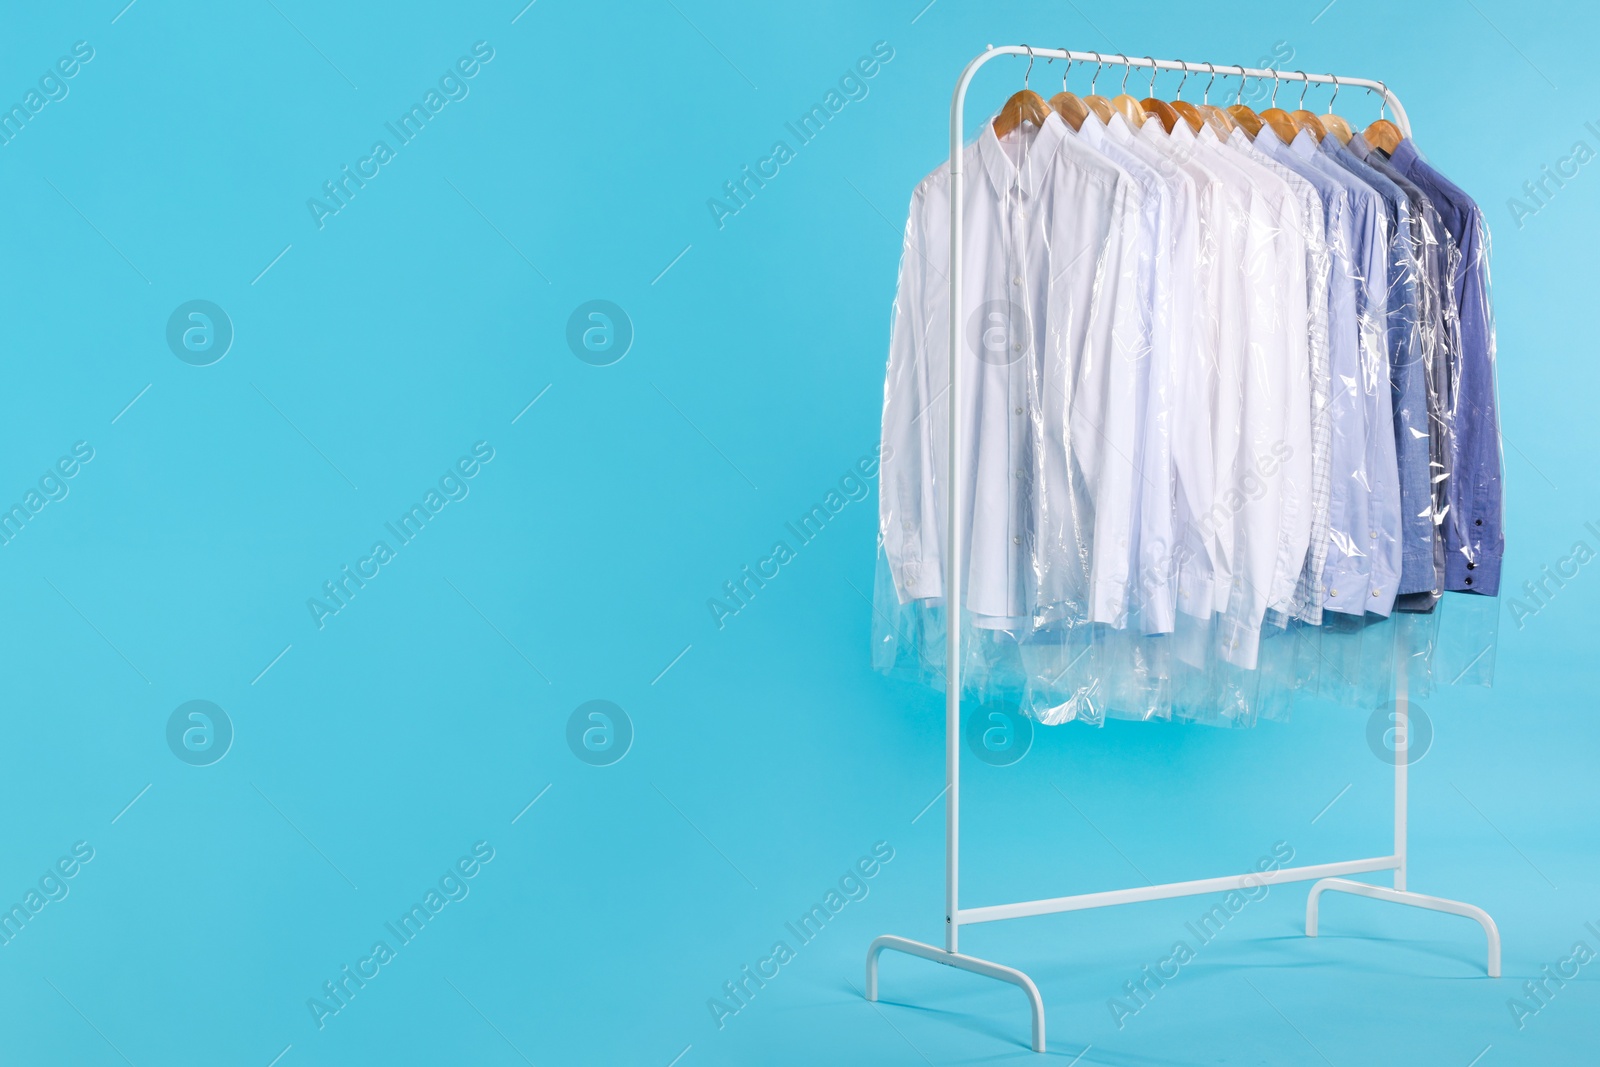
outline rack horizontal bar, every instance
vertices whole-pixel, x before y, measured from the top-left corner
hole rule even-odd
[[[1400,856],[1387,856],[1257,872],[1028,901],[958,910],[952,920],[961,926],[972,924],[1227,891],[1267,884],[1315,880],[1343,875],[1398,869],[1402,863]]]

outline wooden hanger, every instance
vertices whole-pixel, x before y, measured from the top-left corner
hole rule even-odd
[[[1263,124],[1262,118],[1249,107],[1242,103],[1242,96],[1245,85],[1246,77],[1241,67],[1239,93],[1235,105],[1229,106],[1225,109],[1227,113],[1244,132],[1252,139],[1258,134]]]
[[[1276,97],[1279,86],[1279,81],[1276,71],[1274,71],[1274,87],[1272,97],[1272,106],[1260,113],[1259,117],[1264,124],[1270,127],[1285,144],[1292,142],[1299,130],[1293,118],[1285,111],[1276,106]]]
[[[1383,82],[1378,82],[1383,93],[1380,97],[1380,118],[1367,127],[1363,134],[1364,138],[1372,147],[1391,154],[1405,137],[1396,125],[1385,117],[1385,107],[1387,99],[1387,89]]]
[[[1302,80],[1302,90],[1298,108],[1291,113],[1291,117],[1298,129],[1308,132],[1319,142],[1325,137],[1327,132],[1317,115],[1305,109],[1304,100],[1309,81],[1303,71],[1297,71]]]
[[[1354,134],[1349,122],[1333,113],[1333,105],[1339,92],[1339,84],[1336,76],[1329,75],[1333,78],[1334,90],[1333,95],[1330,99],[1327,113],[1320,117],[1321,123],[1327,134],[1334,136],[1340,145],[1346,145]]]
[[[1227,140],[1235,129],[1239,129],[1239,123],[1228,111],[1216,106],[1202,104],[1200,110],[1208,125],[1210,125],[1220,140]]]
[[[1121,92],[1111,100],[1112,107],[1125,118],[1134,129],[1140,128],[1146,119],[1146,113],[1140,101],[1126,93],[1126,81],[1131,69],[1126,56],[1122,56],[1122,61],[1125,66],[1125,70]]]
[[[1012,96],[1002,108],[993,123],[995,136],[1004,137],[1015,131],[1025,122],[1031,122],[1038,127],[1042,127],[1051,112],[1049,106],[1041,96],[1027,87],[1028,79],[1033,63],[1033,56],[1030,49],[1028,71],[1025,75],[1025,88]]]
[[[1205,123],[1205,117],[1197,106],[1181,100],[1170,101],[1170,107],[1188,124],[1192,131],[1198,133]]]
[[[1049,99],[1049,107],[1054,111],[1074,130],[1080,130],[1084,121],[1091,112],[1083,100],[1067,89],[1067,76],[1070,71],[1072,61],[1069,54],[1063,74],[1062,90]]]
[[[1160,122],[1164,129],[1169,133],[1180,122],[1188,121],[1177,109],[1174,105],[1151,97],[1140,101],[1140,105],[1149,116]]]
[[[1168,103],[1171,108],[1190,128],[1192,132],[1198,133],[1205,123],[1204,117],[1196,107],[1181,99],[1181,94],[1190,72],[1189,66],[1185,64],[1183,77],[1173,100]],[[1169,126],[1168,133],[1172,132]]]
[[[1169,133],[1180,121],[1184,121],[1177,111],[1167,102],[1155,98],[1154,93],[1155,82],[1158,69],[1152,57],[1145,57],[1151,66],[1151,78],[1146,97],[1138,103],[1146,115],[1159,121],[1165,131]]]
[[[1115,112],[1108,99],[1096,93],[1098,75],[1104,64],[1100,54],[1096,52],[1097,67],[1091,82],[1091,94],[1083,99],[1083,103],[1103,122],[1109,123]]]
[[[1367,127],[1363,134],[1364,139],[1374,148],[1379,149],[1391,155],[1405,137],[1393,122],[1384,118],[1376,121]]]
[[[1355,132],[1347,121],[1338,115],[1329,113],[1321,116],[1320,120],[1328,135],[1334,136],[1341,145],[1347,145]]]

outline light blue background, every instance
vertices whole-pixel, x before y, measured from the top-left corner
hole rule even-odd
[[[0,501],[11,504],[80,439],[95,456],[0,554],[5,706],[0,904],[19,900],[79,840],[95,857],[0,953],[1,1062],[20,1064],[640,1064],[940,1064],[1027,1060],[1025,1007],[1015,989],[899,957],[885,959],[882,1005],[859,998],[864,947],[883,931],[938,941],[942,921],[942,698],[874,675],[867,662],[876,498],[850,505],[720,631],[705,604],[875,445],[901,223],[912,187],[946,156],[948,96],[963,63],[993,41],[1255,64],[1287,42],[1291,67],[1384,77],[1403,97],[1425,153],[1484,204],[1492,229],[1508,492],[1508,593],[1598,534],[1593,316],[1600,165],[1591,163],[1520,229],[1505,202],[1581,139],[1600,149],[1594,10],[1477,0],[1122,5],[927,3],[764,5],[680,1],[318,5],[299,0],[97,2],[10,7],[0,48],[0,101],[15,102],[79,39],[95,56],[0,154],[4,375],[0,398]],[[1322,940],[1301,937],[1304,886],[1273,888],[1119,1031],[1105,1003],[1215,902],[1204,897],[970,929],[963,947],[1030,970],[1047,998],[1054,1063],[1580,1064],[1597,1059],[1596,963],[1518,1030],[1506,1000],[1600,925],[1594,646],[1600,563],[1591,563],[1522,628],[1503,616],[1495,689],[1448,691],[1427,701],[1438,737],[1413,774],[1411,887],[1487,906],[1505,933],[1505,979],[1482,978],[1482,936],[1471,922],[1343,897],[1327,898]],[[1247,732],[1127,724],[1042,731],[1026,760],[1005,770],[967,761],[965,905],[1236,872],[1286,841],[1305,864],[1388,850],[1389,771],[1365,747],[1365,712],[1314,707]],[[305,604],[479,440],[496,450],[469,489],[319,631]],[[480,840],[495,859],[320,1031],[306,1004]],[[320,231],[305,205],[480,40],[495,58]],[[705,204],[881,40],[895,58],[721,230]],[[164,341],[168,315],[191,298],[222,305],[237,332],[227,357],[203,369],[177,360]],[[633,349],[613,367],[588,366],[566,347],[567,316],[589,299],[614,300],[635,324]],[[180,763],[165,742],[168,715],[193,698],[222,705],[237,731],[231,751],[209,768]],[[567,749],[567,716],[593,698],[625,708],[637,735],[621,763],[595,768]],[[895,855],[810,945],[784,930],[879,840]],[[705,1003],[783,937],[798,955],[720,1031]],[[1021,84],[1022,62],[991,64],[972,92],[972,122]],[[1371,98],[1347,91],[1338,110],[1362,122],[1377,116]]]

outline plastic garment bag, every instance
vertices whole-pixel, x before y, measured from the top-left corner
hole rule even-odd
[[[879,565],[874,595],[874,666],[944,688],[947,626],[962,626],[962,689],[982,700],[1009,701],[1044,723],[1156,717],[1234,726],[1288,714],[1297,699],[1315,697],[1368,706],[1388,697],[1398,662],[1427,689],[1450,611],[1389,616],[1399,594],[1423,594],[1411,611],[1431,609],[1447,548],[1448,464],[1461,450],[1440,426],[1454,421],[1460,274],[1450,257],[1463,255],[1422,184],[1401,176],[1404,160],[1339,158],[1328,145],[1221,139],[1210,129],[1088,118],[1076,132],[1054,117],[997,138],[988,122],[963,152],[961,306],[951,313],[948,164],[918,185],[907,226],[885,386]],[[943,594],[949,478],[962,480],[963,598],[954,615]],[[950,330],[955,329],[962,453],[948,456]],[[1493,644],[1452,681],[1486,679]]]

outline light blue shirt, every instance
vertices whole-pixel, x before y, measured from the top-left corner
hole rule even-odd
[[[1433,551],[1432,491],[1430,482],[1429,425],[1425,365],[1421,332],[1422,286],[1420,251],[1413,239],[1414,222],[1411,204],[1403,189],[1331,137],[1324,137],[1319,146],[1324,153],[1379,193],[1385,205],[1390,239],[1387,282],[1388,329],[1387,334],[1394,433],[1400,494],[1402,561],[1399,594],[1430,593],[1436,588]]]
[[[1382,330],[1362,329],[1362,319],[1374,302],[1366,278],[1387,276],[1387,266],[1379,238],[1377,194],[1316,151],[1308,135],[1290,147],[1265,126],[1251,147],[1310,181],[1324,202],[1332,266],[1329,293],[1329,336],[1332,482],[1329,509],[1330,542],[1324,569],[1324,609],[1362,616],[1367,610],[1388,614],[1399,583],[1399,502],[1387,389],[1378,394],[1374,360],[1384,362],[1383,383],[1387,383],[1386,359],[1381,349]],[[1388,478],[1375,471],[1374,437],[1389,439]],[[1378,551],[1384,521],[1390,523],[1395,536],[1389,551]],[[1376,492],[1386,481],[1393,486],[1392,499]],[[1384,413],[1381,436],[1373,426],[1374,414]]]
[[[1351,550],[1369,557],[1370,575],[1368,586],[1360,592],[1329,580],[1325,608],[1346,613],[1389,615],[1398,592],[1402,562],[1401,517],[1398,466],[1395,451],[1387,337],[1388,226],[1385,205],[1376,191],[1319,150],[1316,141],[1303,131],[1287,149],[1341,185],[1351,200],[1354,226],[1353,256],[1362,361],[1358,396],[1365,410],[1366,485],[1354,487],[1356,492],[1367,491],[1367,529],[1355,528]]]

